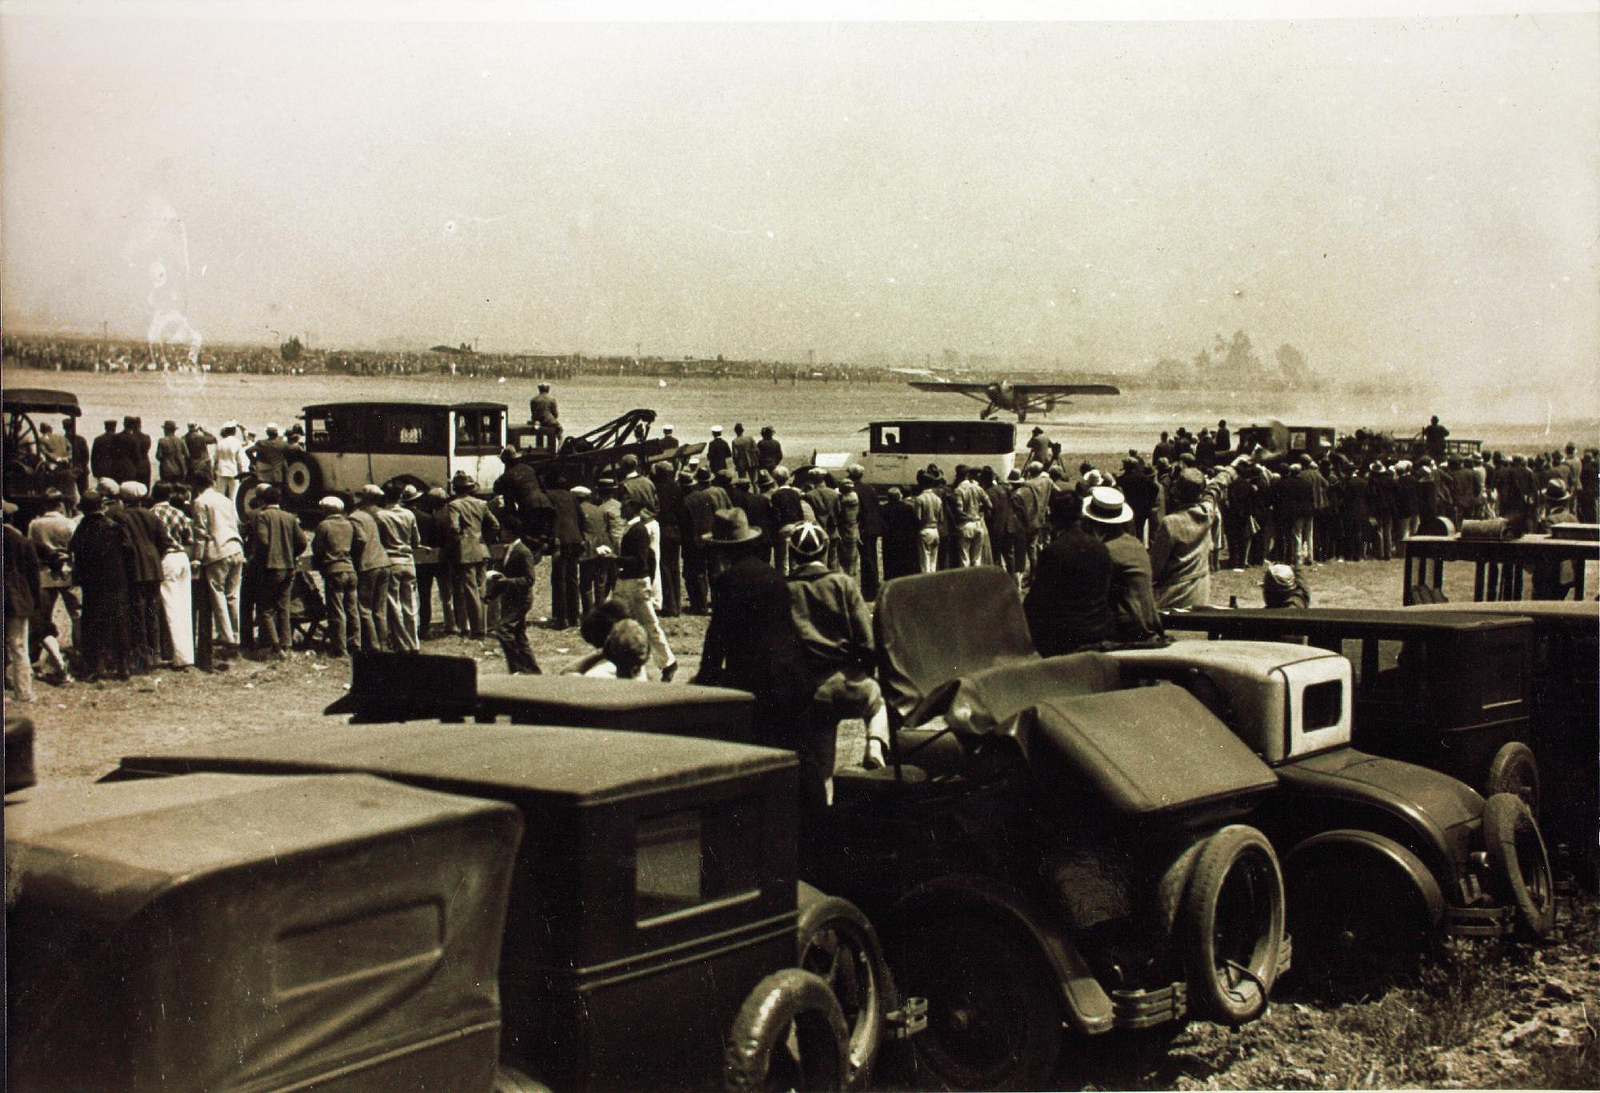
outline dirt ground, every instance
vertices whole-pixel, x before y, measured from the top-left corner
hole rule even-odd
[[[1509,942],[1450,942],[1418,965],[1361,984],[1284,983],[1265,1018],[1238,1030],[1196,1022],[1165,1053],[1127,1049],[1111,1041],[1091,1043],[1071,1061],[1063,1083],[1090,1088],[1246,1089],[1251,1088],[1600,1088],[1600,1053],[1596,1047],[1600,977],[1600,937],[1595,900],[1569,894],[1563,899],[1558,933],[1538,947]],[[344,692],[348,665],[310,652],[296,652],[287,662],[240,660],[215,673],[161,671],[126,684],[40,685],[38,701],[25,711],[37,722],[36,759],[41,783],[90,780],[112,768],[121,756],[182,743],[219,740],[323,723],[322,709]],[[1357,607],[1390,606],[1400,603],[1401,565],[1397,562],[1329,563],[1307,571],[1316,605]],[[587,651],[575,630],[556,632],[539,625],[531,631],[537,659],[550,672]],[[665,629],[681,664],[679,681],[693,679],[705,627],[704,618],[665,619]],[[1239,573],[1222,571],[1213,580],[1213,603],[1260,604],[1260,569]],[[483,675],[504,673],[504,660],[495,643],[450,639],[428,642],[427,652],[474,656]],[[1458,566],[1445,585],[1451,599],[1471,599],[1470,572]],[[841,762],[859,761],[859,730],[841,753]],[[536,600],[535,617],[549,613],[547,585]]]

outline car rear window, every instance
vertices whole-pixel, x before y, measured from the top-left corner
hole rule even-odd
[[[1303,730],[1310,733],[1339,725],[1343,713],[1343,683],[1337,679],[1308,685],[1303,692]]]
[[[760,815],[754,800],[743,798],[716,804],[641,817],[635,832],[635,920],[643,925],[758,890]]]

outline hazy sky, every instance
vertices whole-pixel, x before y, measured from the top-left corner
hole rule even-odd
[[[1554,386],[1573,378],[1593,398],[1600,342],[1600,19],[1592,14],[1449,19],[1170,23],[612,24],[311,21],[60,15],[13,8],[2,23],[4,316],[7,326],[144,334],[154,321],[217,341],[271,341],[295,331],[322,345],[479,340],[480,348],[782,357],[988,351],[1023,360],[1121,369],[1168,354],[1186,359],[1215,332],[1246,328],[1264,349],[1292,341],[1320,368],[1398,369],[1454,381],[1498,370]]]

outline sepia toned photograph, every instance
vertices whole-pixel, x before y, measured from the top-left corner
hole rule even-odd
[[[1289,0],[725,3],[538,0],[0,0],[0,397],[4,444],[5,1089],[44,1093],[1401,1089],[1600,1088],[1600,2]]]

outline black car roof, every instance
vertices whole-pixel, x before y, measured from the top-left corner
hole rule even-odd
[[[80,416],[82,411],[76,395],[70,392],[39,388],[7,388],[0,392],[0,401],[5,412],[57,413],[69,416]]]
[[[400,724],[331,725],[212,744],[175,748],[123,758],[124,771],[156,773],[219,771],[242,773],[369,773],[430,789],[554,808],[603,803],[662,789],[698,784],[793,766],[794,753],[717,741],[621,731],[425,721]]]

